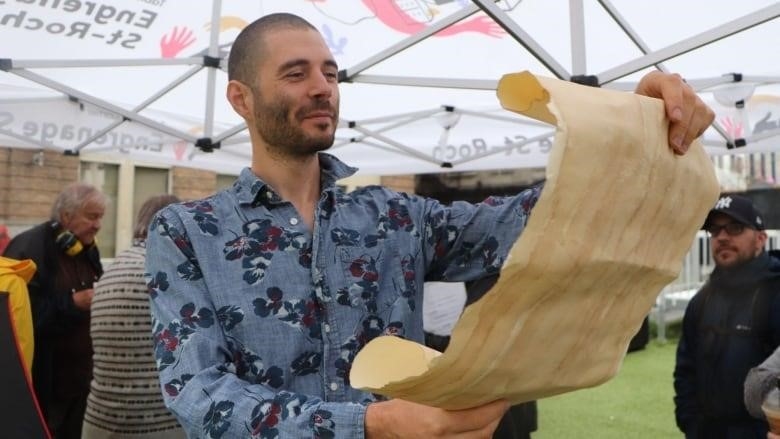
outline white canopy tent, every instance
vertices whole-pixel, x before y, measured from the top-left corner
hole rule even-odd
[[[774,54],[780,29],[780,2],[764,0],[707,0],[638,2],[633,0],[266,0],[135,0],[55,1],[8,0],[0,3],[0,146],[55,150],[90,157],[110,156],[234,173],[249,163],[250,150],[244,125],[224,100],[226,53],[241,27],[267,12],[289,11],[305,17],[322,32],[341,67],[341,123],[332,152],[365,174],[375,175],[544,166],[552,129],[500,109],[494,91],[501,74],[523,70],[617,89],[632,89],[640,76],[654,68],[681,73],[718,112],[718,124],[704,135],[711,154],[780,150],[780,62]]]

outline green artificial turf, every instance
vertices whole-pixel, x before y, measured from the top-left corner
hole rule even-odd
[[[615,439],[636,438],[658,439],[663,438],[681,438],[682,434],[677,430],[674,419],[673,388],[672,376],[675,360],[676,341],[660,344],[652,340],[643,350],[630,353],[626,357],[619,372],[614,378],[599,386],[547,398],[538,402],[539,420],[538,431],[532,435],[532,439],[577,438]]]

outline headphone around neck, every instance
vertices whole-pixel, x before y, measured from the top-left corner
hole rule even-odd
[[[84,250],[84,246],[76,236],[76,235],[66,229],[63,229],[59,223],[55,223],[55,227],[60,228],[60,231],[56,234],[55,242],[59,248],[65,252],[69,256],[74,257],[79,254]]]

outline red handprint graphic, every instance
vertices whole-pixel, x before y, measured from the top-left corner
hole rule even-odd
[[[164,58],[174,58],[185,48],[193,44],[196,40],[191,29],[184,27],[180,28],[176,25],[170,33],[164,35],[160,41],[161,56]]]
[[[738,139],[743,137],[743,126],[742,122],[734,122],[729,115],[720,119],[720,121],[727,133],[731,138]]]

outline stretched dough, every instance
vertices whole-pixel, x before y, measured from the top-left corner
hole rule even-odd
[[[525,229],[513,246],[496,285],[480,300],[466,309],[455,327],[446,354],[435,356],[424,346],[394,337],[380,337],[369,342],[356,356],[349,376],[352,385],[372,392],[448,409],[468,408],[501,398],[517,403],[600,384],[617,373],[629,343],[662,288],[679,274],[683,259],[710,208],[715,204],[719,190],[712,164],[699,142],[695,142],[684,156],[674,156],[668,145],[667,123],[662,101],[629,93],[587,87],[525,73],[504,75],[496,90],[503,107],[558,126],[547,169],[547,181]]]

